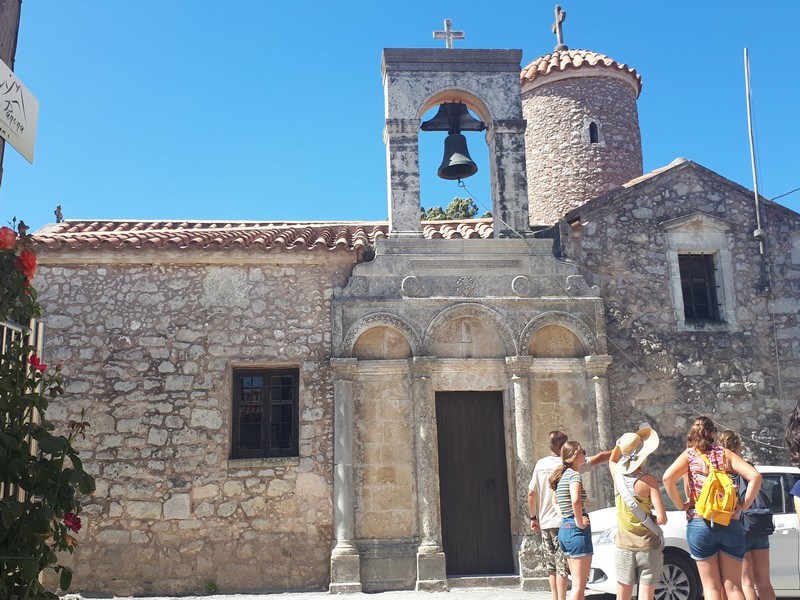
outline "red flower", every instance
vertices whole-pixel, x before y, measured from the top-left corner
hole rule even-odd
[[[8,250],[13,249],[16,243],[17,237],[16,233],[10,228],[5,226],[0,228],[0,250]]]
[[[72,513],[65,513],[64,518],[64,523],[68,528],[77,533],[81,528],[81,519]]]
[[[16,263],[17,267],[23,272],[27,280],[33,279],[36,270],[37,262],[35,253],[29,250],[23,250],[17,258]]]
[[[35,354],[31,354],[28,361],[31,366],[36,369],[40,372],[44,372],[47,368],[47,364],[42,363],[41,359]]]

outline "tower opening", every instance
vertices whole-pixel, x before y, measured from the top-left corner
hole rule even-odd
[[[420,131],[419,138],[420,197],[423,221],[431,217],[424,215],[431,210],[440,207],[444,213],[449,204],[457,198],[471,199],[466,191],[458,185],[457,181],[444,180],[437,175],[437,170],[442,161],[442,153],[447,131]],[[489,154],[484,132],[462,131],[467,140],[470,156],[478,167],[477,173],[463,182],[476,199],[475,204],[478,210],[473,217],[478,218],[491,211],[492,201],[491,192]],[[425,122],[435,116],[439,106],[435,106],[424,113],[421,121]],[[480,119],[470,108],[469,113],[473,118]]]
[[[589,140],[591,144],[595,144],[599,143],[599,130],[596,122],[592,121],[589,125]]]

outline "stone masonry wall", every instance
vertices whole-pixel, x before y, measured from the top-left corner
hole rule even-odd
[[[36,282],[46,312],[46,361],[63,362],[67,393],[47,413],[59,427],[84,413],[91,426],[79,447],[86,468],[96,477],[97,491],[86,505],[79,547],[74,556],[76,592],[99,594],[195,594],[204,591],[207,582],[215,582],[220,591],[324,588],[327,584],[332,533],[332,380],[328,361],[331,341],[330,302],[334,287],[343,285],[352,267],[352,256],[340,252],[317,257],[318,264],[206,265],[93,264],[49,266],[46,252]],[[232,411],[231,368],[243,366],[300,366],[300,458],[229,460]]]
[[[578,77],[548,83],[522,93],[523,115],[527,122],[525,137],[530,219],[532,224],[552,224],[570,210],[642,174],[642,149],[635,92],[628,83],[609,77]],[[590,144],[588,130],[590,120],[599,126],[600,143]]]
[[[571,256],[580,263],[590,284],[598,284],[606,303],[609,352],[615,359],[609,370],[614,436],[636,429],[643,420],[651,423],[661,435],[661,447],[653,461],[657,469],[665,468],[685,446],[685,436],[693,419],[700,414],[710,414],[720,430],[728,427],[743,434],[747,458],[760,463],[785,464],[786,456],[781,447],[788,416],[800,393],[800,215],[771,203],[767,208],[766,224],[774,297],[771,302],[755,290],[759,272],[758,244],[751,238],[755,225],[752,193],[700,167],[689,162],[579,211],[581,224],[573,227]],[[702,331],[679,330],[671,296],[667,254],[667,233],[659,223],[699,211],[731,222],[727,241],[733,260],[733,273],[717,273],[717,277],[732,278],[735,325]]]

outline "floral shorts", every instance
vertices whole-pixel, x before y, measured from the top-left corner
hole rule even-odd
[[[559,575],[568,576],[568,571],[566,557],[559,547],[558,540],[558,528],[541,529],[541,541],[538,548],[538,556],[540,565],[549,573],[555,572]]]

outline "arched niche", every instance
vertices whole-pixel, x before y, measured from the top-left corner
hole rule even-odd
[[[497,358],[517,354],[513,339],[499,315],[492,310],[479,305],[468,304],[455,306],[441,312],[433,321],[426,332],[425,346],[429,355],[445,358]]]
[[[421,355],[421,341],[419,336],[412,326],[397,315],[386,313],[372,313],[360,319],[351,326],[344,338],[340,356],[365,359],[404,358]],[[376,355],[381,351],[384,355]]]
[[[351,353],[352,357],[364,360],[389,359],[401,359],[413,356],[411,346],[403,333],[389,326],[375,326],[365,331],[356,339]]]
[[[578,337],[570,330],[560,325],[547,325],[537,330],[531,337],[528,349],[528,354],[537,358],[577,358],[586,356],[587,352]]]
[[[596,350],[596,343],[594,334],[590,328],[578,318],[568,313],[557,311],[550,311],[537,316],[528,323],[523,331],[520,342],[520,347],[525,349],[528,355],[540,358],[578,358],[593,354]]]

